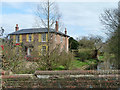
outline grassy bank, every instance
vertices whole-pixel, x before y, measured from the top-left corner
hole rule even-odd
[[[83,62],[79,60],[78,61],[76,57],[75,60],[71,63],[73,63],[73,68],[71,69],[78,69],[82,70],[91,65],[93,65],[97,63],[97,60],[93,59],[86,60]]]
[[[76,57],[74,57],[74,61],[73,59],[72,64],[70,68],[68,69],[73,70],[80,70],[78,69],[83,70],[85,69],[91,65],[93,65],[97,64],[97,60],[93,59],[86,60],[83,62],[77,59],[80,59]],[[59,66],[59,67],[54,70],[64,70],[64,67],[63,66]]]

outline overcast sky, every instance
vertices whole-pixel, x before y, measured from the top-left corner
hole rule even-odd
[[[111,0],[107,0],[107,2],[104,2],[105,0],[102,2],[98,2],[99,0],[96,1],[92,0],[92,2],[85,0],[87,2],[79,2],[79,0],[71,0],[71,2],[57,2],[59,9],[59,10],[62,14],[62,20],[64,24],[65,27],[67,28],[68,34],[69,35],[75,38],[78,37],[91,35],[90,34],[96,35],[100,35],[104,37],[106,37],[105,32],[105,30],[103,30],[103,27],[101,23],[100,22],[99,18],[101,13],[103,13],[105,9],[112,9],[117,8],[117,5],[118,1],[115,2]],[[0,27],[2,26],[5,30],[5,34],[7,34],[15,31],[15,24],[19,24],[19,27],[20,29],[31,28],[33,27],[35,22],[34,19],[34,15],[33,11],[34,11],[36,7],[38,2],[31,2],[31,0],[27,1],[29,2],[24,2],[21,0],[21,2],[15,2],[12,0],[13,2],[10,2],[6,1],[6,2],[3,0],[2,4],[1,2],[0,5],[0,10],[2,10],[2,12],[0,14]],[[1,21],[2,19],[2,23]]]

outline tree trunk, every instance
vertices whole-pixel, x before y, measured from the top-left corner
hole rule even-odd
[[[96,50],[98,49],[94,50],[93,58],[97,60],[98,60],[97,56],[98,54],[98,50]]]

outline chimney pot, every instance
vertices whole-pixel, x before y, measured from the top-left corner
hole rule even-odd
[[[67,34],[67,29],[65,27],[65,34]]]
[[[56,32],[58,32],[58,21],[56,21],[55,28],[56,28]]]
[[[15,31],[18,31],[19,29],[18,24],[16,24]]]

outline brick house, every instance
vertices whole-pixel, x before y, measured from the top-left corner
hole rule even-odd
[[[11,40],[12,39],[14,44],[18,44],[18,45],[22,43],[23,44],[25,45],[25,49],[26,55],[31,55],[31,50],[32,52],[33,48],[40,51],[40,52],[43,51],[47,51],[48,47],[48,29],[46,28],[39,28],[23,29],[19,30],[18,24],[16,24],[15,31],[15,32],[9,34],[8,37],[9,35]],[[50,32],[50,50],[51,50],[57,46],[55,45],[60,45],[60,50],[65,50],[66,52],[68,51],[69,37],[67,34],[67,30],[65,28],[65,33],[63,33],[59,31],[58,30],[58,23],[56,20],[55,29],[51,29],[49,30]]]

